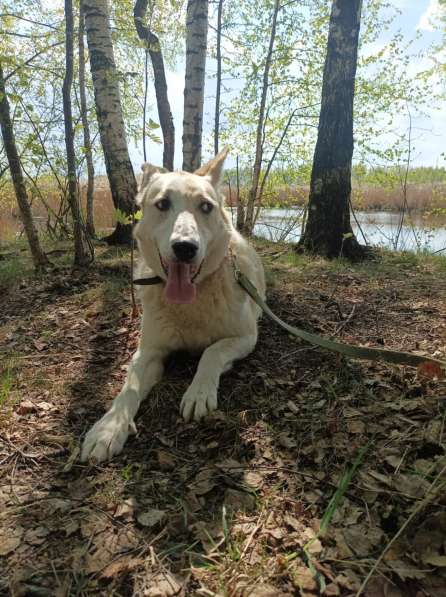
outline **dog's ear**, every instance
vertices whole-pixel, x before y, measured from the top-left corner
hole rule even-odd
[[[226,147],[221,151],[211,160],[202,166],[193,173],[200,176],[205,176],[209,178],[213,186],[217,187],[221,181],[223,170],[224,162],[226,158],[229,151],[229,147]]]
[[[139,186],[139,190],[143,190],[145,186],[149,183],[154,174],[159,173],[166,173],[169,171],[162,167],[151,164],[146,162],[142,164],[141,169],[143,173],[140,185]]]
[[[140,183],[138,187],[138,194],[136,198],[137,205],[142,203],[144,189],[147,187],[152,180],[154,174],[161,173],[165,173],[169,171],[162,167],[156,166],[152,164],[148,163],[142,163],[141,169],[143,173]]]

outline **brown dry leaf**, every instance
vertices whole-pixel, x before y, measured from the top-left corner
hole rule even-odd
[[[81,522],[81,533],[83,538],[90,538],[103,531],[109,526],[109,521],[106,515],[95,512],[87,512],[87,516]]]
[[[46,537],[49,535],[49,529],[43,526],[39,526],[32,529],[28,529],[25,533],[23,538],[28,544],[35,545],[40,545],[44,542]]]
[[[190,491],[196,495],[204,495],[209,492],[217,485],[217,481],[215,475],[215,470],[209,467],[203,469],[198,473],[193,481],[189,486]]]
[[[24,415],[36,412],[38,410],[36,405],[30,401],[29,400],[25,400],[21,402],[20,403],[16,409],[17,414],[22,415]]]
[[[71,535],[77,531],[80,527],[79,521],[75,519],[69,521],[64,525],[62,529],[65,533],[67,537]]]
[[[4,556],[16,549],[20,545],[25,529],[19,525],[14,527],[2,529],[0,536],[0,556]]]
[[[442,555],[433,553],[428,553],[423,555],[423,562],[440,568],[445,568],[446,566],[446,555]]]
[[[364,525],[356,524],[342,530],[342,534],[349,548],[357,555],[363,557],[367,556],[381,542],[384,533],[378,529],[369,533],[369,529]]]
[[[178,594],[182,588],[182,580],[167,571],[165,572],[160,572],[147,579],[144,584],[144,597],[172,597]]]
[[[324,596],[327,597],[337,597],[341,594],[339,586],[335,583],[334,582],[327,584],[327,585],[324,592]]]
[[[42,351],[48,347],[48,344],[41,339],[38,339],[33,341],[33,344],[35,347],[39,352]]]
[[[243,476],[243,479],[246,485],[255,489],[261,488],[264,482],[264,477],[261,473],[254,471],[246,471]]]
[[[117,555],[125,551],[135,548],[138,543],[138,537],[131,530],[124,528],[117,533],[113,530],[108,528],[107,530],[101,533],[94,538],[93,544],[97,549],[95,551],[88,553],[85,559],[85,567],[90,574],[101,570],[111,563],[115,559]]]
[[[345,538],[341,529],[336,529],[333,531],[333,535],[336,542],[337,553],[337,557],[340,559],[350,558],[354,555],[353,552],[347,544]]]
[[[224,533],[220,522],[208,523],[200,521],[193,525],[193,527],[195,534],[200,541],[206,553],[209,554],[216,550],[221,545],[225,542]]]
[[[46,504],[46,514],[50,516],[57,512],[65,513],[69,511],[73,506],[73,501],[61,498],[53,498],[48,500]]]
[[[289,449],[293,448],[297,446],[297,443],[295,439],[290,436],[287,432],[280,432],[278,436],[278,441],[281,446],[285,448]]]
[[[444,547],[444,543],[446,535],[446,513],[442,512],[428,517],[421,525],[416,532],[412,542],[412,546],[420,561],[426,564],[441,567],[446,567],[446,555],[443,555]]]
[[[95,551],[87,554],[84,561],[85,569],[89,574],[98,572],[110,564],[113,559],[114,555],[107,547],[103,545],[99,545]]]
[[[239,511],[239,510],[247,512],[251,511],[255,508],[256,504],[255,497],[251,494],[246,492],[240,491],[233,489],[227,489],[225,493],[224,503],[227,508],[235,511]]]
[[[304,530],[304,525],[296,518],[287,512],[284,516],[284,522],[290,527],[300,533]],[[314,536],[314,532],[312,532],[312,537]]]
[[[295,566],[290,566],[289,570],[290,576],[294,586],[302,591],[309,591],[313,592],[317,591],[318,586],[316,581],[310,569],[305,566],[296,564]]]
[[[236,460],[231,458],[227,458],[219,462],[215,465],[218,469],[228,474],[237,474],[241,472],[245,468],[243,464]]]
[[[133,498],[129,498],[122,503],[118,505],[115,511],[114,516],[116,518],[122,518],[126,520],[130,520],[133,518],[135,509],[137,506],[136,500]]]
[[[392,477],[392,486],[398,491],[406,495],[416,498],[423,498],[426,494],[429,488],[429,484],[427,480],[415,475],[409,475],[397,474]]]
[[[157,456],[158,464],[161,470],[166,471],[174,470],[177,464],[175,459],[171,453],[165,450],[159,449],[157,452]]]
[[[120,576],[134,570],[145,562],[142,558],[137,558],[130,556],[125,556],[111,563],[103,569],[100,575],[101,578],[108,579]]]
[[[143,526],[151,528],[161,523],[165,519],[166,515],[166,511],[162,510],[154,509],[149,510],[141,513],[137,515],[137,521]]]
[[[432,379],[443,379],[445,375],[445,371],[439,364],[427,361],[420,364],[417,368],[418,375]]]
[[[402,581],[405,581],[409,579],[423,579],[426,575],[425,571],[420,570],[420,567],[415,565],[410,561],[405,558],[400,559],[386,559],[386,562],[391,569],[399,576]]]
[[[347,420],[347,429],[349,433],[356,434],[364,434],[365,432],[365,423],[362,421],[358,419],[349,419],[351,420]]]

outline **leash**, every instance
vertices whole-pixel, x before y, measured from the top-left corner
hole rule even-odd
[[[141,278],[133,280],[132,283],[135,285],[153,285],[158,284],[163,282],[163,279],[159,276],[152,276],[154,277],[146,278]]]
[[[253,283],[239,269],[231,251],[231,256],[234,270],[235,280],[240,285],[267,316],[289,333],[309,343],[352,358],[410,366],[419,368],[421,373],[429,377],[444,378],[446,371],[446,362],[427,356],[422,356],[417,354],[384,349],[358,346],[331,340],[290,325],[279,318],[269,307],[266,302],[262,299]]]
[[[289,333],[309,343],[346,356],[357,359],[375,361],[415,367],[424,375],[431,378],[436,377],[440,379],[444,377],[446,372],[446,362],[427,356],[385,349],[358,346],[331,340],[290,325],[285,322],[274,313],[260,296],[256,287],[240,270],[237,265],[235,256],[230,248],[229,253],[232,264],[236,281],[268,317]],[[162,283],[162,278],[158,276],[147,278],[140,278],[132,281],[136,285],[152,285]]]

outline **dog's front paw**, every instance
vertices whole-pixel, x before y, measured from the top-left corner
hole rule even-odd
[[[181,414],[186,421],[194,420],[198,421],[217,408],[217,388],[208,384],[194,384],[193,382],[184,395],[180,405],[180,410]]]
[[[89,431],[86,436],[83,445],[81,455],[81,461],[84,462],[91,459],[97,462],[102,462],[111,458],[121,452],[130,432],[136,432],[135,426],[133,421],[129,421],[125,415],[110,411],[103,416]]]

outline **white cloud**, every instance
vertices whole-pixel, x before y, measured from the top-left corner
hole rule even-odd
[[[431,0],[426,10],[421,16],[417,25],[417,29],[422,30],[430,31],[434,31],[436,27],[435,26],[440,19],[444,9],[440,5],[438,0]]]

